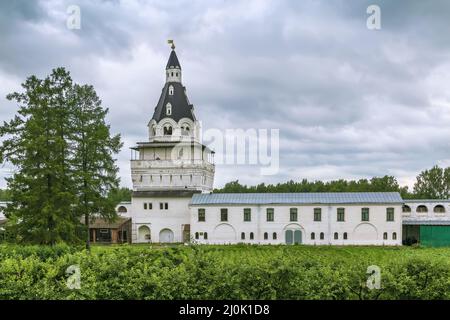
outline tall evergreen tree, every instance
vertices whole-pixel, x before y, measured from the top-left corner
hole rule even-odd
[[[21,241],[48,244],[53,244],[59,241],[75,241],[80,239],[80,230],[89,228],[89,219],[96,215],[111,219],[115,217],[114,207],[117,201],[107,196],[110,190],[117,188],[118,182],[114,154],[118,153],[121,146],[120,135],[110,137],[110,129],[104,120],[108,110],[102,108],[101,103],[92,86],[81,86],[73,83],[69,73],[63,68],[54,69],[51,75],[42,80],[32,75],[23,85],[24,93],[11,93],[7,98],[16,101],[19,105],[19,110],[14,119],[0,127],[0,137],[6,138],[0,149],[0,161],[6,160],[13,164],[16,170],[12,177],[7,179],[11,202],[5,210],[5,215],[15,222],[10,227]],[[81,217],[85,217],[85,228],[81,223]],[[86,241],[89,248],[89,234]]]
[[[76,98],[76,105],[73,117],[74,128],[73,133],[73,138],[75,153],[74,161],[75,165],[75,183],[77,187],[79,200],[79,212],[84,216],[85,224],[89,231],[90,219],[100,216],[109,220],[115,219],[117,215],[115,211],[115,207],[117,203],[115,199],[108,197],[110,191],[118,188],[119,180],[117,177],[118,168],[115,164],[115,159],[112,157],[119,152],[122,145],[119,134],[111,137],[110,132],[110,128],[106,123],[105,117],[108,113],[108,109],[103,109],[101,105],[101,101],[92,86],[83,85],[85,86],[74,85],[74,94]],[[86,247],[90,250],[90,238],[88,234],[86,241]]]
[[[0,136],[7,137],[0,148],[0,158],[11,162],[16,168],[15,173],[7,181],[12,203],[7,206],[4,213],[8,218],[13,216],[20,222],[14,226],[22,241],[49,244],[53,244],[59,241],[73,241],[77,220],[73,210],[74,194],[68,173],[70,153],[70,149],[67,137],[70,132],[70,123],[69,114],[65,103],[70,95],[72,85],[72,81],[69,75],[63,68],[53,70],[51,75],[42,80],[34,76],[29,77],[23,85],[25,92],[21,93],[16,92],[6,96],[10,100],[15,100],[19,105],[18,113],[14,119],[0,127]]]

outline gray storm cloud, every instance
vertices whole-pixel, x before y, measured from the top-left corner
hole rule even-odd
[[[435,164],[450,165],[450,29],[450,3],[446,1],[258,1],[57,1],[2,1],[0,5],[0,121],[10,119],[17,109],[4,98],[7,93],[20,89],[20,83],[29,75],[45,76],[53,67],[66,66],[77,82],[93,84],[110,112],[109,118],[113,132],[121,133],[125,143],[118,160],[123,185],[130,186],[129,167],[129,149],[135,142],[145,140],[147,135],[146,125],[151,116],[164,82],[164,68],[169,51],[165,41],[170,38],[175,39],[188,95],[204,128],[273,128],[280,129],[280,170],[276,176],[260,176],[258,167],[223,165],[216,169],[216,187],[238,178],[245,183],[276,182],[299,178],[320,179],[359,178],[388,174],[396,175],[402,183],[411,183],[418,172]],[[381,7],[382,30],[372,31],[366,28],[366,7],[376,3]],[[81,8],[81,30],[66,29],[67,7],[76,4]],[[13,170],[6,165],[0,169],[0,178],[6,177]]]

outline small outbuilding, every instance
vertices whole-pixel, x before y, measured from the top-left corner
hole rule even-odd
[[[112,222],[102,218],[97,218],[90,223],[89,229],[90,239],[91,243],[118,244],[116,243],[131,243],[131,218],[125,217],[118,217]]]

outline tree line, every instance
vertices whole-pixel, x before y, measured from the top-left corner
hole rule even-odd
[[[0,137],[4,139],[0,148],[0,162],[10,162],[15,168],[13,175],[7,179],[7,191],[2,191],[1,195],[11,201],[3,211],[8,219],[7,231],[15,237],[14,241],[46,244],[54,244],[58,242],[76,242],[84,239],[89,249],[88,225],[95,215],[112,220],[116,215],[115,209],[116,201],[111,196],[111,191],[118,188],[119,181],[114,157],[120,150],[122,143],[119,135],[111,135],[110,128],[105,119],[109,109],[102,107],[100,99],[92,86],[75,84],[69,72],[62,68],[56,68],[44,80],[32,75],[22,84],[23,91],[7,95],[8,100],[16,102],[19,109],[14,118],[0,126]]]
[[[310,181],[306,179],[299,181],[291,180],[283,183],[273,184],[267,184],[263,183],[252,186],[242,184],[237,180],[226,183],[224,187],[215,189],[214,192],[219,193],[253,193],[310,192],[399,192],[404,199],[450,199],[450,167],[442,168],[436,165],[430,169],[422,171],[417,177],[412,191],[406,186],[400,186],[396,178],[392,176],[374,177],[370,179],[348,180],[341,179],[324,182],[322,181]]]

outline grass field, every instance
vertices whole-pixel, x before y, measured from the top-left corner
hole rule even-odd
[[[450,248],[373,247],[289,246],[252,246],[244,245],[222,246],[155,246],[146,245],[94,246],[91,253],[79,248],[60,245],[53,247],[0,245],[0,299],[446,299],[450,298]],[[370,289],[367,284],[369,266],[378,266],[380,271],[380,287]],[[79,270],[80,288],[73,288],[78,273],[67,274],[66,269],[73,265],[72,270]],[[72,290],[67,287],[67,282],[72,283]]]

